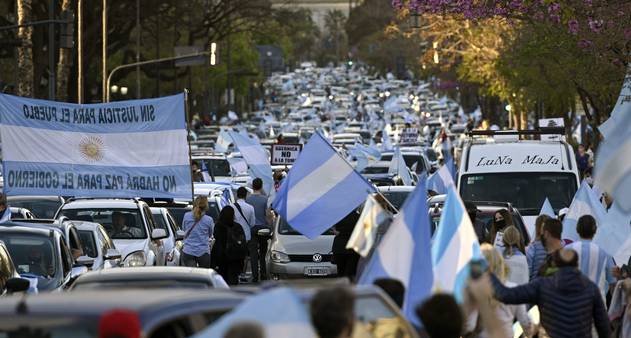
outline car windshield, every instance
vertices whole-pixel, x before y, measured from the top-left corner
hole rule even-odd
[[[280,221],[278,232],[282,235],[303,235],[297,231],[290,226],[285,220],[281,218]],[[331,228],[322,234],[323,235],[334,235],[333,228]]]
[[[200,161],[204,161],[209,174],[212,176],[231,177],[231,169],[229,161],[226,159],[216,158],[214,159],[209,159],[197,160]]]
[[[362,170],[362,174],[388,174],[389,169],[388,167],[380,166],[375,166],[371,167],[367,167]]]
[[[400,210],[407,197],[410,193],[410,191],[384,191],[382,193],[392,205],[393,205],[399,210]]]
[[[577,189],[576,176],[569,173],[545,173],[535,172],[525,173],[512,173],[472,174],[462,176],[460,184],[460,190],[463,200],[509,202],[523,214],[528,216],[537,215],[546,198],[548,198],[554,209],[557,210],[569,206]]]
[[[76,317],[65,314],[61,314],[57,316],[51,315],[44,316],[30,315],[28,316],[20,315],[4,317],[0,325],[0,338],[29,337],[36,338],[40,337],[53,338],[89,338],[99,336],[98,327],[98,320],[89,320],[85,317]]]
[[[53,241],[53,237],[23,233],[1,232],[0,238],[5,244],[13,260],[15,266],[19,274],[25,277],[32,276],[38,278],[38,288],[42,289],[41,284],[50,284],[57,274],[57,257]]]
[[[425,151],[425,153],[429,161],[434,162],[438,160],[436,152],[431,148],[427,148]]]
[[[84,255],[92,258],[96,258],[98,256],[98,252],[97,247],[95,241],[93,232],[89,230],[78,230],[79,237],[81,242],[83,246],[83,251]]]
[[[178,226],[181,227],[182,225],[183,218],[186,213],[192,210],[190,207],[169,207],[167,208],[173,217]]]
[[[61,201],[54,200],[44,200],[22,199],[9,199],[8,204],[12,207],[29,209],[33,213],[36,218],[50,219],[54,219],[56,214],[58,210],[61,206]]]
[[[91,209],[65,209],[61,211],[61,215],[67,217],[71,220],[80,220],[98,223],[102,224],[109,235],[112,239],[142,239],[147,237],[143,219],[138,209],[126,209],[95,208]]]

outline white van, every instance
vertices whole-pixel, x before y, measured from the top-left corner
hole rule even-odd
[[[569,206],[579,186],[579,175],[572,147],[563,141],[520,140],[520,134],[529,134],[525,132],[483,132],[488,136],[477,137],[475,133],[465,142],[460,163],[458,182],[458,189],[463,200],[474,201],[488,201],[509,202],[518,209],[523,216],[529,232],[533,238],[535,221],[546,198],[550,201],[555,211]]]

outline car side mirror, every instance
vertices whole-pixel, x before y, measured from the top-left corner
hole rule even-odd
[[[85,266],[79,265],[81,266],[74,266],[71,271],[70,274],[70,279],[73,280],[74,280],[83,274],[87,272],[88,272],[88,268]]]
[[[163,239],[169,237],[164,229],[153,229],[152,233],[151,234],[151,238],[154,240],[158,240]]]
[[[121,253],[116,249],[108,249],[104,257],[105,260],[114,260],[121,259],[122,257]]]
[[[30,286],[30,282],[28,279],[20,278],[11,278],[6,281],[5,288],[8,294],[19,292],[24,292],[28,290]]]
[[[271,235],[271,230],[266,228],[262,229],[260,229],[257,231],[257,235],[263,237],[270,237]]]
[[[94,259],[88,256],[84,255],[77,258],[76,261],[77,265],[80,265],[88,267],[88,268],[93,266],[94,262]]]
[[[186,234],[187,233],[183,230],[178,230],[176,233],[176,239],[177,241],[181,241],[185,239],[184,238]]]

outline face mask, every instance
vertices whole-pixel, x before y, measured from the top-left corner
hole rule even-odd
[[[500,229],[504,228],[506,224],[505,220],[503,220],[497,221],[496,219],[495,224],[498,229]]]

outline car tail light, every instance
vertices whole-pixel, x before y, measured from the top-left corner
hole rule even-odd
[[[120,338],[140,338],[142,330],[138,314],[135,312],[123,309],[119,309],[115,310],[112,310],[105,313],[101,316],[99,323],[98,338],[111,338],[115,337]]]

